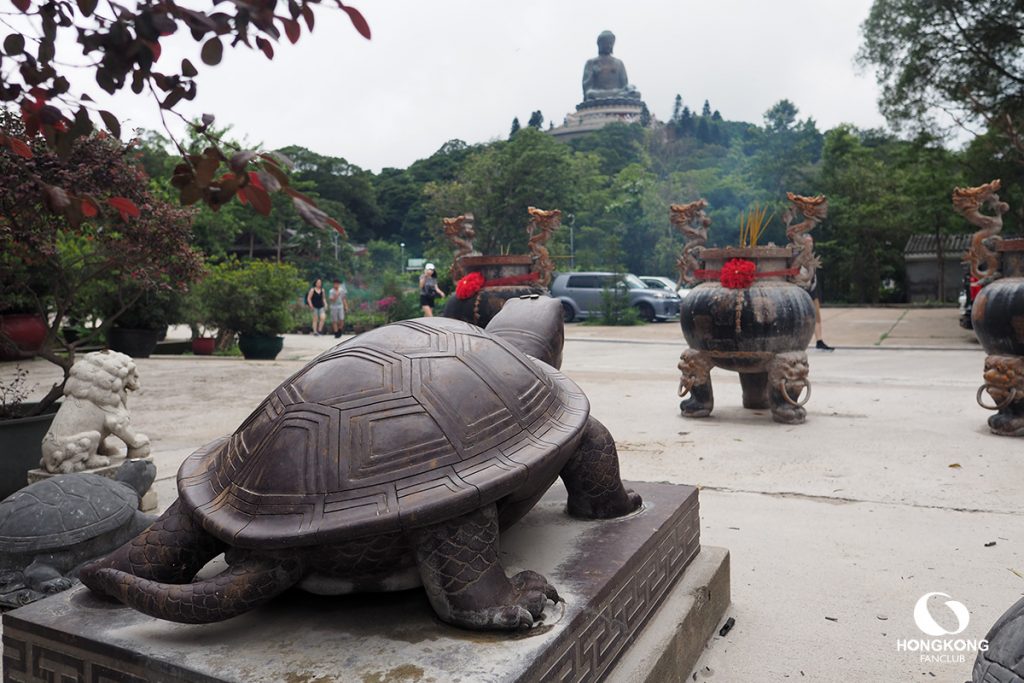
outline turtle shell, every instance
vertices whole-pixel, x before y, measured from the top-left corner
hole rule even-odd
[[[16,492],[0,502],[0,554],[30,553],[68,547],[97,537],[127,523],[136,513],[139,502],[138,494],[127,486],[114,480],[94,474],[68,474],[55,476],[32,484]]]
[[[213,535],[237,547],[264,548],[334,543],[363,536],[412,529],[458,516],[500,499],[525,500],[550,485],[577,444],[589,414],[589,403],[580,388],[555,369],[520,352],[508,342],[470,324],[446,318],[425,318],[381,327],[335,346],[280,385],[231,436],[214,442],[188,457],[178,472],[180,502]]]

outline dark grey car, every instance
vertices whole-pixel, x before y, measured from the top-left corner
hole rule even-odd
[[[561,301],[565,320],[569,322],[578,318],[583,319],[600,314],[602,303],[602,294],[604,290],[618,287],[626,291],[630,305],[636,308],[641,318],[648,321],[668,319],[679,315],[681,299],[676,293],[649,288],[633,274],[620,275],[610,272],[578,272],[558,274],[550,286],[551,295]]]

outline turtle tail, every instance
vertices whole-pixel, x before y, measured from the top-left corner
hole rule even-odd
[[[89,587],[112,596],[131,607],[148,615],[175,622],[197,624],[224,620],[244,613],[268,601],[299,581],[303,573],[301,563],[293,559],[280,560],[267,558],[249,557],[211,578],[184,584],[163,583],[143,578],[115,568],[100,568],[91,573],[87,582]]]

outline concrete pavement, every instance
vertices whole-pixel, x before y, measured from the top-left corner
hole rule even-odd
[[[960,662],[922,662],[918,653],[897,650],[897,640],[924,638],[912,619],[915,602],[926,592],[942,591],[968,607],[972,619],[960,638],[980,639],[998,616],[1024,593],[1024,532],[1019,491],[1024,480],[1024,441],[992,436],[984,423],[989,414],[974,403],[984,356],[972,335],[957,326],[955,309],[825,309],[825,340],[839,349],[834,353],[809,351],[813,392],[804,426],[775,425],[767,412],[742,409],[737,375],[714,370],[716,408],[710,419],[688,420],[679,415],[675,364],[684,345],[677,322],[619,329],[569,324],[563,370],[586,390],[595,414],[616,435],[624,478],[700,485],[703,544],[729,547],[732,558],[734,628],[724,637],[715,637],[692,675],[699,681],[857,681],[968,680],[973,653]],[[162,507],[174,498],[173,476],[181,460],[201,444],[234,430],[271,389],[336,340],[330,337],[287,336],[283,354],[273,363],[221,358],[157,357],[138,361],[143,388],[130,401],[136,425],[153,439]],[[47,379],[57,375],[41,361],[26,364],[41,395]],[[937,598],[933,616],[949,629],[956,624]],[[14,365],[0,363],[0,377],[10,376]]]

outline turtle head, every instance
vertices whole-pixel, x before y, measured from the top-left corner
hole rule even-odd
[[[156,475],[156,467],[150,459],[128,459],[118,469],[114,477],[116,481],[124,484],[138,493],[141,498],[152,485]]]
[[[564,327],[562,306],[559,301],[548,296],[528,295],[515,299],[509,299],[487,325],[486,331],[509,342],[519,350],[556,368],[560,368],[564,341]]]

